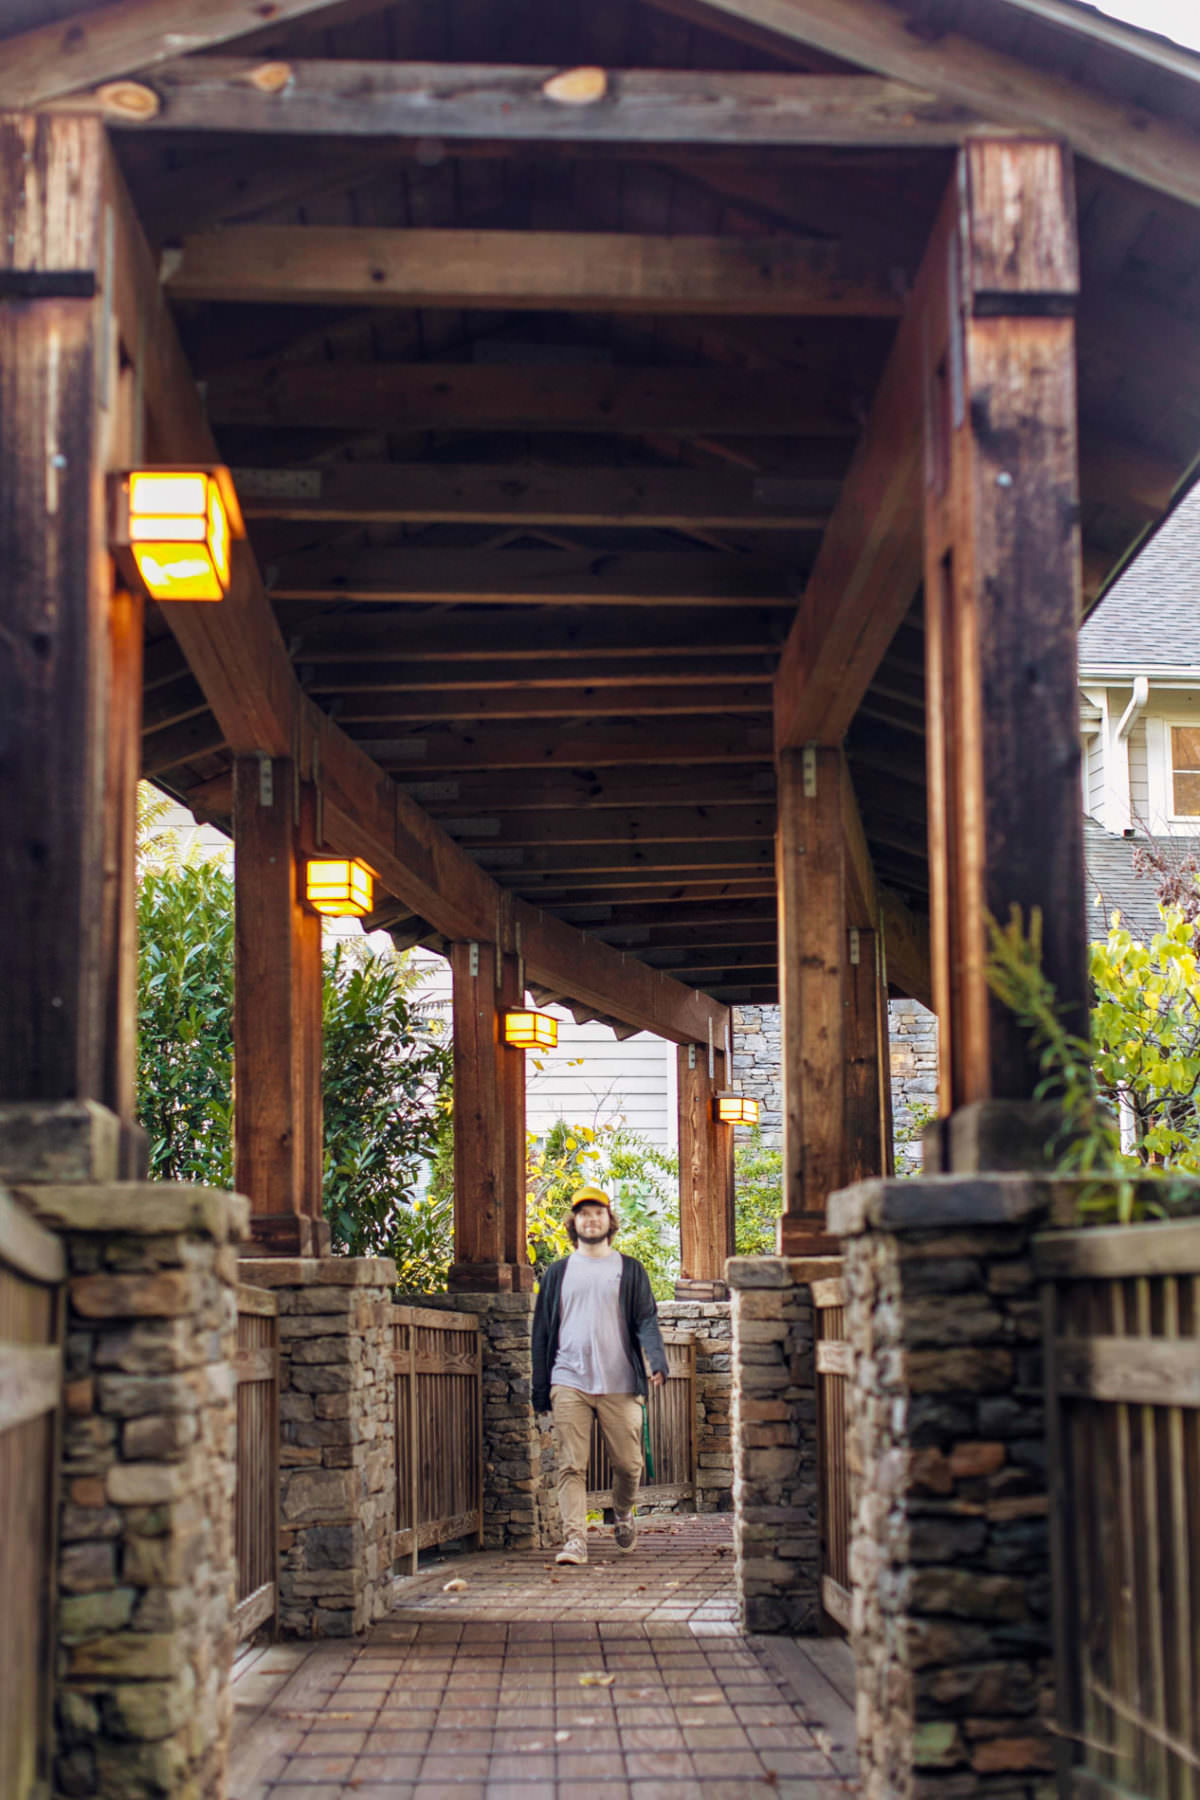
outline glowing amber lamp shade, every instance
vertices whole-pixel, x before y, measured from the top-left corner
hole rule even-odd
[[[548,1014],[533,1010],[512,1010],[504,1014],[504,1041],[512,1047],[555,1049],[558,1039],[558,1021]]]
[[[753,1125],[759,1122],[759,1102],[755,1099],[738,1093],[728,1092],[719,1094],[713,1098],[713,1117],[719,1123]]]
[[[370,912],[373,902],[373,876],[365,866],[353,860],[339,859],[335,860],[308,860],[306,867],[306,897],[309,905],[316,911],[325,915],[341,917],[360,917]]]
[[[221,601],[229,590],[232,539],[245,533],[229,470],[148,470],[131,472],[122,483],[115,534],[118,543],[126,545],[149,595],[163,601]]]

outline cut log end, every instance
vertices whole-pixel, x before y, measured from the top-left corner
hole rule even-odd
[[[154,89],[142,83],[129,80],[119,80],[102,85],[94,91],[94,97],[105,115],[127,122],[141,122],[156,118],[161,110],[161,98]]]
[[[604,69],[593,66],[585,66],[566,71],[551,78],[543,84],[542,92],[547,99],[558,104],[578,106],[591,105],[604,98],[608,89],[608,78]]]

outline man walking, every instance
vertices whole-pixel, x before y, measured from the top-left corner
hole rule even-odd
[[[574,1253],[552,1264],[540,1282],[533,1327],[533,1405],[536,1412],[552,1411],[558,1470],[557,1492],[566,1540],[555,1561],[583,1566],[587,1561],[586,1481],[593,1415],[599,1422],[613,1470],[614,1539],[619,1549],[631,1552],[637,1539],[633,1511],[642,1470],[642,1421],[649,1363],[649,1386],[664,1383],[668,1367],[649,1279],[643,1265],[612,1247],[619,1223],[606,1192],[589,1185],[575,1194],[566,1228]]]

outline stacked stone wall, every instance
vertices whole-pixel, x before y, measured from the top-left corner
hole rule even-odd
[[[55,1791],[61,1795],[126,1800],[185,1794],[221,1800],[232,1705],[229,1685],[236,1586],[232,1501],[235,1477],[236,1411],[234,1368],[238,1266],[234,1239],[245,1235],[249,1205],[237,1197],[181,1186],[82,1183],[21,1189],[18,1195],[64,1242],[68,1265],[64,1416],[61,1450],[57,1621]]]
[[[936,1015],[913,999],[889,1000],[889,1036],[894,1128],[895,1171],[897,1175],[919,1174],[923,1166],[921,1134],[923,1123],[937,1112],[937,1080],[938,1047]]]
[[[280,1373],[280,1581],[278,1627],[284,1635],[334,1637],[359,1633],[388,1610],[392,1597],[392,1543],[396,1521],[394,1389],[391,1313],[394,1264],[386,1259],[331,1257],[306,1259],[252,1258],[240,1263],[241,1280],[276,1291],[279,1309]]]
[[[735,1257],[725,1265],[732,1296],[733,1373],[732,1427],[737,1578],[742,1621],[748,1631],[807,1635],[820,1629],[814,1313],[808,1279],[831,1272],[830,1264],[773,1257]]]
[[[694,1510],[701,1513],[729,1511],[733,1505],[732,1398],[733,1391],[731,1302],[670,1301],[658,1303],[659,1320],[663,1328],[687,1332],[696,1339],[697,1490]],[[672,1504],[670,1510],[692,1511],[691,1501]],[[660,1510],[658,1504],[646,1503],[638,1509],[653,1512]]]
[[[830,1227],[844,1238],[847,1324],[854,1369],[850,1395],[850,1461],[854,1478],[851,1560],[860,1765],[864,1800],[1047,1800],[1053,1792],[1050,1589],[1039,1306],[1030,1254],[1031,1234],[1047,1217],[1046,1184],[1004,1176],[863,1183],[832,1198]]]
[[[922,1166],[920,1127],[925,1117],[937,1109],[937,1024],[935,1015],[914,999],[897,999],[888,1002],[896,1174],[918,1174]],[[733,1010],[733,1079],[738,1089],[760,1101],[760,1127],[764,1143],[777,1149],[782,1145],[782,1081],[780,1009],[776,1006],[735,1006]]]

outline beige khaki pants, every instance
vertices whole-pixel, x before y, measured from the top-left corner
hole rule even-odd
[[[638,1395],[591,1395],[567,1386],[555,1385],[551,1391],[553,1424],[557,1459],[557,1491],[565,1537],[587,1537],[587,1477],[593,1416],[598,1419],[613,1470],[613,1511],[627,1516],[633,1509],[642,1472],[642,1403]]]

